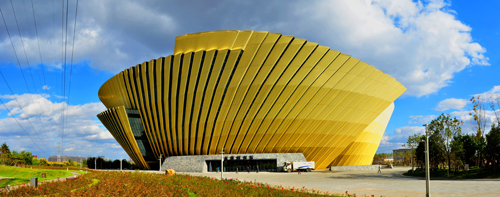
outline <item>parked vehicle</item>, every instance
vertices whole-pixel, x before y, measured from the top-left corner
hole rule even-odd
[[[310,172],[315,169],[315,165],[314,161],[309,161],[307,162],[285,162],[284,164],[283,171],[290,172],[299,170],[304,171]]]

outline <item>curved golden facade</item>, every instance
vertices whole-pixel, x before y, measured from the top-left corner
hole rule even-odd
[[[99,92],[99,98],[108,109],[97,116],[136,163],[145,168],[163,156],[218,154],[224,148],[226,153],[303,153],[307,160],[316,162],[316,169],[323,169],[332,165],[370,165],[394,108],[393,101],[407,89],[393,78],[365,62],[312,42],[290,36],[260,31],[215,31],[183,35],[176,38],[174,54],[142,63],[121,72],[104,83]]]

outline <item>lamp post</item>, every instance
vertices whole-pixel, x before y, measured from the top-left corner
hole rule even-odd
[[[426,138],[425,156],[426,174],[426,197],[430,197],[430,177],[429,160],[429,135],[433,133],[433,132],[428,130],[428,124],[424,124],[425,128]]]
[[[223,156],[224,152],[224,148],[222,148],[221,155],[221,180],[223,180],[223,163],[224,159]]]
[[[162,154],[160,154],[159,161],[159,172],[161,172],[162,160],[161,162]]]

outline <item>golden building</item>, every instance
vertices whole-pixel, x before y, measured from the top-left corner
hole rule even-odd
[[[145,62],[124,70],[104,83],[99,92],[99,98],[108,109],[96,115],[138,166],[149,169],[151,163],[158,163],[159,156],[211,155],[220,153],[224,149],[228,154],[252,153],[303,153],[307,160],[316,162],[316,169],[323,169],[331,166],[370,165],[394,108],[393,101],[407,89],[393,78],[365,62],[321,45],[291,36],[261,31],[213,31],[183,35],[176,38],[174,54]]]

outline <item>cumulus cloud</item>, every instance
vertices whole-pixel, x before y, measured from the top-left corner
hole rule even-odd
[[[285,5],[281,2],[257,1],[211,1],[194,3],[187,1],[144,1],[140,3],[131,0],[113,1],[105,1],[91,0],[80,3],[75,45],[75,61],[86,61],[95,69],[116,72],[150,59],[171,54],[174,46],[174,37],[188,33],[217,30],[238,29],[261,30],[288,34],[327,46],[367,62],[394,77],[408,88],[406,95],[418,97],[435,93],[452,82],[455,73],[459,72],[472,65],[489,65],[488,58],[483,55],[487,51],[471,37],[472,28],[459,21],[455,16],[461,14],[449,9],[449,3],[439,0],[426,2],[406,0],[390,1],[385,0],[319,1],[288,1]],[[56,5],[35,1],[40,38],[44,61],[54,68],[61,68],[61,27],[59,23],[61,15]],[[30,20],[20,21],[28,57],[36,57],[37,51],[36,38],[25,29],[34,22]],[[0,31],[0,58],[15,62],[13,52],[6,34]],[[4,1],[0,6],[4,10],[9,28],[14,29],[15,25],[10,8],[10,2]],[[18,51],[22,48],[18,34],[13,33],[13,40]],[[15,7],[22,7],[21,2],[14,2]],[[72,17],[68,29],[72,29]],[[74,2],[70,2],[70,7],[74,6]],[[73,37],[70,30],[69,38]],[[74,11],[70,10],[71,17]]]
[[[411,136],[417,133],[419,133],[423,134],[425,130],[426,129],[422,126],[403,126],[405,127],[401,127],[389,132],[385,132],[378,149],[377,152],[392,152],[392,150],[396,149],[400,149],[407,141],[409,136]]]
[[[50,90],[51,87],[47,86],[49,85],[45,85],[41,88],[44,90]]]
[[[461,71],[469,65],[488,65],[488,58],[484,57],[485,49],[478,44],[474,42],[470,34],[471,28],[455,18],[454,12],[447,10],[448,5],[442,1],[431,1],[425,4],[420,2],[404,1],[377,1],[361,0],[359,1],[329,1],[329,3],[304,5],[305,12],[312,13],[313,18],[325,24],[320,26],[327,29],[318,32],[334,49],[338,47],[342,50],[369,63],[390,74],[405,85],[408,89],[406,95],[422,96],[437,92],[441,88],[447,86],[451,81],[455,73]],[[308,24],[304,29],[317,23]]]
[[[432,115],[411,115],[409,118],[408,124],[420,124],[419,126],[404,126],[389,132],[385,132],[377,152],[390,152],[394,149],[397,149],[407,142],[408,137],[416,133],[424,133],[424,127],[420,125],[428,123],[439,116],[434,114]],[[474,112],[470,109],[465,111],[464,109],[469,101],[465,99],[450,98],[439,102],[435,110],[439,111],[454,110],[458,110],[449,112],[449,113],[452,118],[456,118],[462,121],[461,132],[464,134],[472,134],[476,133],[477,124],[470,114]],[[500,86],[495,86],[490,90],[483,93],[479,93],[474,95],[481,95],[484,99],[483,101],[485,105],[485,120],[486,122],[485,134],[491,130],[491,125],[498,122],[497,115],[500,116],[500,110],[497,104],[494,110],[490,108],[490,104],[487,102],[495,102],[497,101],[488,99],[500,98]]]
[[[445,111],[451,109],[460,110],[464,108],[467,104],[469,101],[465,99],[449,98],[450,99],[446,99],[439,102],[435,108],[436,111]]]
[[[30,150],[36,154],[41,154],[45,156],[57,154],[57,143],[63,139],[63,150],[83,156],[92,155],[99,147],[103,149],[116,148],[116,142],[112,136],[102,125],[96,117],[96,114],[106,109],[102,103],[89,103],[81,105],[68,105],[64,102],[51,102],[48,95],[30,94],[23,94],[21,95],[0,95],[0,97],[7,108],[12,112],[8,114],[4,106],[0,107],[0,139],[6,139],[9,146],[14,150],[20,150],[23,148]],[[67,115],[63,118],[63,113]],[[63,119],[65,123],[63,128]],[[89,146],[94,148],[85,148]]]
[[[410,115],[410,121],[409,119],[408,124],[422,124],[429,123],[429,122],[437,117],[436,115]]]
[[[145,3],[130,0],[116,1],[103,1],[93,0],[79,3],[77,23],[74,46],[74,62],[87,62],[94,69],[117,72],[141,62],[164,55],[173,48],[174,32],[177,28],[177,24],[169,14],[152,8],[156,6],[154,2]],[[65,27],[61,27],[61,2],[50,2],[34,1],[39,37],[38,41],[34,32],[34,22],[32,17],[25,18],[24,6],[21,1],[13,1],[22,35],[19,35],[10,2],[3,1],[0,5],[5,17],[17,54],[24,58],[24,49],[32,67],[40,64],[38,42],[40,43],[40,51],[43,58],[43,63],[51,69],[61,69],[65,51],[62,49],[66,46]],[[1,31],[0,36],[0,58],[17,65],[14,53],[6,31]],[[66,64],[70,63],[71,52],[75,9],[75,2],[69,2],[69,12],[67,46],[67,59]],[[28,66],[27,62],[21,60],[21,66]],[[31,9],[28,9],[28,16],[32,16]]]

